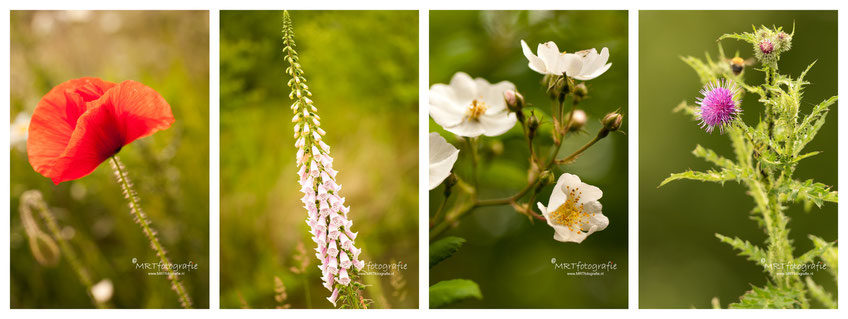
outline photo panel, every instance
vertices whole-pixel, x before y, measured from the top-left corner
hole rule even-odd
[[[837,308],[837,164],[837,11],[641,11],[639,21],[639,88],[640,92],[639,207],[639,298],[640,308]]]
[[[627,308],[628,260],[627,165],[628,67],[628,20],[627,11],[430,11],[429,170],[430,308]]]
[[[74,11],[10,11],[11,59],[10,130],[10,308],[209,308],[209,11],[98,11],[78,10]]]

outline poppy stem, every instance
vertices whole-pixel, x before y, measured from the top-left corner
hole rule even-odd
[[[177,294],[180,300],[182,307],[187,309],[191,308],[191,301],[184,287],[173,270],[170,262],[163,247],[156,236],[156,231],[151,227],[150,222],[142,211],[137,193],[135,192],[122,164],[116,155],[110,159],[110,163],[115,173],[118,181],[121,185],[125,197],[129,202],[130,209],[136,222],[142,227],[142,230],[150,242],[160,261],[168,272],[168,277],[171,282],[171,287]]]

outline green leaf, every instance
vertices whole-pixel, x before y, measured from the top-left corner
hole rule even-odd
[[[728,308],[737,309],[793,309],[801,305],[798,301],[799,295],[791,289],[781,289],[776,287],[769,283],[767,286],[762,288],[754,287],[740,298],[740,302],[730,304]]]
[[[838,284],[838,249],[835,242],[828,242],[821,238],[813,235],[807,236],[812,240],[816,248],[814,250],[824,247],[824,249],[818,256],[827,266],[827,270],[832,276],[835,282]]]
[[[810,114],[806,116],[800,125],[796,129],[794,133],[796,138],[793,147],[793,154],[796,155],[800,153],[803,149],[816,135],[824,123],[830,106],[838,101],[838,96],[833,96],[828,99],[815,106]]]
[[[718,182],[723,183],[727,181],[739,180],[748,175],[744,171],[737,169],[730,170],[726,169],[720,170],[722,171],[709,170],[705,172],[692,171],[688,171],[680,173],[674,173],[660,183],[659,188],[672,181],[684,179],[708,182]]]
[[[830,190],[831,186],[826,185],[822,183],[814,182],[811,178],[803,182],[794,179],[789,186],[781,189],[782,195],[785,196],[785,200],[798,202],[801,201],[814,203],[820,209],[824,202],[829,202],[838,203],[838,192]]]
[[[756,35],[753,33],[744,32],[746,33],[739,34],[735,33],[728,34],[724,34],[717,40],[719,41],[730,38],[731,39],[735,39],[744,41],[748,42],[752,44],[757,44]],[[754,27],[755,31],[756,33],[756,27],[755,29]]]
[[[733,161],[718,155],[713,151],[709,149],[704,148],[698,144],[692,154],[696,156],[723,168],[732,169],[738,169],[736,165]]]
[[[462,238],[450,236],[432,243],[431,244],[429,250],[429,266],[430,268],[453,255],[464,244],[466,240]]]
[[[806,283],[812,297],[821,303],[826,307],[832,309],[837,309],[837,302],[830,293],[824,290],[824,288],[814,282],[810,276],[806,276]]]
[[[450,304],[471,298],[482,299],[482,294],[477,284],[471,280],[463,279],[455,279],[451,280],[441,281],[429,287],[429,292],[430,308],[442,308]]]
[[[736,237],[732,238],[719,234],[714,234],[721,241],[730,245],[734,248],[739,251],[739,255],[748,257],[749,260],[753,261],[759,265],[763,265],[764,261],[767,256],[766,252],[756,245],[752,244],[748,241],[744,241]]]
[[[814,248],[797,258],[795,262],[797,264],[805,264],[814,262],[815,258],[822,257],[830,248],[835,246],[835,242],[828,242],[818,237],[813,235],[809,235],[809,237],[813,242],[815,246]]]
[[[693,120],[698,120],[698,116],[697,109],[695,106],[689,105],[686,101],[682,101],[678,106],[673,109],[673,112],[678,113],[676,112],[681,112],[688,115],[692,117]]]
[[[713,82],[717,80],[716,72],[710,65],[699,59],[691,56],[685,56],[680,59],[690,66],[698,75],[702,84]]]

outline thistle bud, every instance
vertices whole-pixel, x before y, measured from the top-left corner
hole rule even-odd
[[[774,50],[774,44],[769,40],[764,40],[760,42],[759,43],[759,49],[761,54],[766,55],[771,54]]]
[[[785,52],[790,50],[791,46],[792,36],[782,31],[777,34],[776,39],[776,49],[781,52]]]
[[[587,114],[582,110],[578,109],[573,111],[575,112],[570,116],[570,120],[567,127],[570,132],[579,131],[584,127],[587,121]]]

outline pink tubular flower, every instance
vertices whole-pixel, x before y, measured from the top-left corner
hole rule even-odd
[[[335,288],[332,293],[330,297],[327,297],[327,300],[331,302],[334,305],[332,306],[336,306],[336,301],[338,297],[339,293],[339,289],[337,288]]]
[[[311,239],[316,243],[315,256],[320,262],[319,268],[322,274],[323,286],[333,293],[327,298],[335,307],[338,300],[353,308],[367,307],[366,300],[358,293],[362,286],[357,284],[359,273],[365,263],[358,259],[362,250],[355,246],[356,233],[352,229],[353,222],[349,218],[350,207],[345,206],[345,198],[340,196],[341,186],[336,179],[338,172],[333,169],[333,159],[330,155],[330,147],[323,139],[326,133],[320,126],[320,118],[317,114],[318,110],[313,101],[300,65],[297,60],[290,18],[286,12],[284,19],[286,25],[284,29],[285,59],[290,65],[285,71],[291,78],[287,85],[292,89],[289,98],[294,101],[291,106],[296,152],[295,158],[298,168],[297,174],[303,196],[301,200],[306,211],[306,223],[310,228]]]
[[[709,82],[700,92],[703,96],[696,99],[696,103],[699,107],[697,114],[701,127],[711,133],[717,126],[722,134],[725,128],[731,124],[742,112],[740,99],[741,89],[733,82],[729,80]]]

